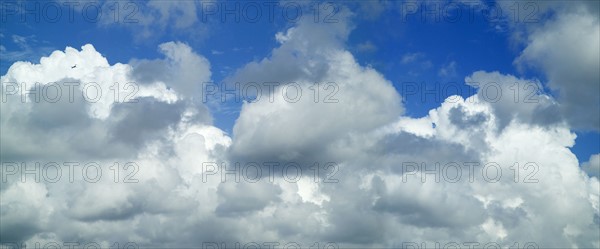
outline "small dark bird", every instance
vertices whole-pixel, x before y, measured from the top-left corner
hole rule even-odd
[[[77,65],[76,64],[70,68],[72,68],[72,69],[76,68]]]

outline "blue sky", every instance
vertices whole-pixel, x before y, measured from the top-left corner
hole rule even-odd
[[[245,64],[269,56],[270,50],[277,46],[275,34],[288,28],[294,24],[295,9],[289,10],[290,21],[285,19],[278,5],[272,22],[265,13],[254,23],[247,22],[241,10],[236,16],[241,19],[237,23],[234,15],[206,14],[199,8],[198,18],[199,25],[183,30],[166,27],[146,36],[122,21],[129,17],[134,21],[139,21],[144,7],[143,2],[124,2],[119,5],[110,2],[103,6],[103,14],[94,22],[95,9],[90,9],[87,16],[64,4],[48,6],[48,1],[28,1],[24,3],[3,2],[6,23],[0,29],[4,49],[2,62],[0,74],[5,74],[11,64],[18,60],[39,62],[39,57],[49,55],[50,51],[63,49],[68,46],[76,48],[91,42],[111,63],[127,63],[131,58],[148,59],[161,58],[156,46],[167,41],[182,41],[210,60],[214,82],[221,82]],[[501,19],[490,18],[484,11],[465,5],[457,5],[461,9],[449,11],[447,16],[419,11],[403,17],[396,8],[382,9],[376,18],[369,17],[374,14],[363,10],[360,3],[350,1],[348,5],[358,14],[352,20],[354,27],[345,46],[357,59],[360,64],[372,66],[391,81],[399,93],[404,94],[402,84],[408,82],[423,83],[429,87],[441,89],[447,84],[458,84],[462,97],[467,97],[476,92],[473,88],[464,84],[464,77],[477,70],[494,71],[529,78],[538,78],[545,85],[544,74],[532,68],[517,68],[514,63],[524,46],[512,39],[513,34]],[[405,96],[406,115],[413,117],[421,117],[441,103],[447,96],[457,93],[454,87],[444,93],[427,97],[423,101],[420,96]],[[590,155],[600,152],[600,135],[593,131],[576,131],[578,137],[573,151],[581,161],[587,160]],[[228,112],[213,112],[216,126],[230,133],[239,114],[240,102],[232,101]],[[35,10],[35,3],[40,4],[35,14],[24,15],[20,12],[12,14],[14,5]],[[61,15],[55,23],[47,22],[57,16],[53,6],[61,6]],[[302,15],[314,15],[314,11],[306,6]],[[403,63],[403,56],[414,56],[410,62]],[[450,66],[448,73],[441,75],[440,69]],[[14,37],[24,37],[23,44],[18,44]],[[510,14],[504,8],[504,19],[510,19]],[[118,6],[121,12],[115,17],[114,6]],[[75,18],[71,21],[67,16],[72,10]],[[548,16],[535,15],[541,22]],[[126,3],[139,5],[139,11]],[[249,9],[247,19],[256,13]],[[556,95],[546,87],[545,93]],[[94,6],[101,6],[99,2],[92,2]],[[458,20],[449,22],[444,17]],[[99,18],[108,18],[107,22]],[[233,8],[231,2],[228,7]]]

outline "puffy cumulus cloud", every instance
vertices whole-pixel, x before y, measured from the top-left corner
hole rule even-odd
[[[178,226],[187,220],[195,225],[218,222],[210,217],[220,200],[217,193],[218,182],[201,183],[202,162],[221,161],[225,150],[231,143],[231,139],[221,130],[211,125],[211,118],[206,108],[195,99],[190,88],[198,81],[210,81],[210,67],[208,61],[194,52],[186,44],[171,42],[159,46],[167,58],[153,61],[135,60],[132,64],[111,64],[91,45],[85,45],[79,50],[67,47],[65,51],[55,51],[48,57],[41,58],[39,64],[16,61],[2,78],[2,141],[1,224],[2,242],[24,242],[29,244],[66,241],[97,242],[106,247],[115,242],[133,241],[140,244],[165,245],[181,242],[192,243],[197,236],[184,231],[190,227]],[[231,225],[200,238],[207,242],[236,230]],[[169,217],[169,224],[162,225],[173,227],[173,234],[157,234],[155,230],[165,215]],[[155,62],[152,75],[142,67]],[[27,174],[22,180],[25,170],[38,170],[36,174]],[[100,170],[84,168],[89,164],[98,166]],[[48,170],[48,165],[56,165],[61,173],[57,177],[56,166]],[[166,73],[176,77],[170,78],[159,73]],[[18,173],[10,171],[16,165]]]
[[[29,245],[78,241],[84,245],[93,242],[105,247],[118,243],[134,242],[140,246],[183,247],[199,246],[206,242],[280,241],[284,238],[294,238],[297,242],[303,233],[314,239],[320,231],[313,229],[322,226],[324,212],[318,208],[327,197],[320,194],[318,185],[306,180],[299,184],[283,182],[250,184],[246,183],[221,183],[221,177],[207,174],[202,166],[204,162],[226,162],[226,152],[232,142],[228,135],[210,124],[210,116],[185,85],[211,79],[207,61],[179,42],[160,45],[167,58],[158,60],[135,60],[131,63],[110,65],[90,44],[79,50],[68,48],[41,59],[39,64],[16,62],[2,78],[4,102],[2,106],[2,171],[0,228],[3,242],[25,243]],[[114,83],[137,83],[136,103],[124,103],[100,96],[95,102],[85,98],[86,83],[95,82],[94,89],[110,93]],[[31,89],[31,82],[38,82],[43,87],[57,81],[64,94],[55,102],[41,97],[40,101],[26,91]],[[40,162],[39,181],[30,173],[22,180],[19,173],[12,175],[9,169],[15,163],[25,163],[30,170],[36,167],[35,162]],[[46,165],[56,162],[63,173],[54,183],[54,168],[50,169],[51,176],[45,175]],[[102,172],[98,181],[95,167],[85,168],[89,163],[96,163]],[[66,90],[70,83],[75,83],[71,100]],[[194,67],[194,74],[184,74],[191,68],[181,69],[187,65]],[[22,92],[16,88],[21,83],[28,83]],[[66,163],[77,163],[72,173]],[[125,88],[119,93],[123,96],[131,93]],[[170,78],[155,72],[171,74],[176,78]]]
[[[125,83],[138,83],[129,76],[132,70],[130,65],[118,63],[110,66],[108,62],[91,44],[83,45],[80,51],[69,46],[64,51],[54,51],[50,56],[41,58],[39,65],[20,61],[13,64],[2,78],[2,83],[19,83],[18,93],[22,95],[35,86],[35,82],[45,86],[52,83],[72,83],[74,88],[92,87],[88,89],[81,89],[85,94],[74,93],[74,97],[83,96],[92,104],[89,108],[90,116],[102,119],[108,117],[112,103],[131,101],[133,97],[153,97],[164,102],[173,102],[178,100],[174,93],[166,91],[158,84],[142,87],[134,95],[126,90],[135,91],[126,88]],[[42,91],[34,91],[37,95],[31,94],[27,97],[38,97],[40,101],[34,98],[31,102],[41,102],[47,98],[46,102],[52,102],[54,96],[52,91],[42,89]],[[74,102],[69,93],[69,89],[62,89],[59,101],[66,100]],[[115,83],[121,83],[121,88],[116,88]],[[173,43],[166,43],[161,46],[169,46]],[[16,100],[23,99],[20,95]],[[111,89],[114,85],[115,90]]]
[[[133,68],[131,74],[133,78],[142,83],[147,83],[164,82],[169,88],[173,88],[176,92],[186,97],[201,96],[201,87],[202,83],[210,81],[211,77],[210,64],[207,59],[202,56],[195,54],[189,46],[180,42],[169,42],[159,45],[160,51],[167,58],[152,60],[132,60],[130,63]]]
[[[258,61],[254,61],[247,64],[236,71],[235,74],[225,80],[227,82],[234,82],[247,83],[254,82],[258,83],[273,82],[287,83],[297,81],[301,81],[322,82],[327,75],[332,65],[325,59],[333,57],[332,53],[343,51],[344,44],[352,28],[351,23],[347,21],[353,14],[346,9],[342,8],[335,14],[335,19],[328,21],[321,20],[317,22],[308,16],[304,17],[299,21],[299,25],[292,27],[285,32],[278,32],[275,37],[280,46],[271,50],[271,56]]]
[[[554,98],[543,93],[540,82],[494,72],[476,72],[464,79],[466,83],[478,89],[475,95],[465,99],[459,96],[452,96],[425,117],[413,118],[399,116],[401,109],[397,95],[388,93],[390,84],[374,70],[358,65],[347,51],[328,42],[321,46],[308,38],[306,42],[297,42],[295,35],[304,37],[302,24],[276,36],[282,45],[273,51],[271,57],[245,65],[232,79],[266,79],[272,70],[276,78],[308,85],[315,79],[334,80],[339,84],[338,104],[317,103],[311,98],[293,103],[275,94],[272,100],[264,96],[256,102],[245,103],[235,126],[229,160],[242,161],[293,161],[300,162],[332,160],[340,165],[336,177],[341,180],[335,184],[318,183],[318,209],[322,211],[320,233],[315,240],[336,241],[343,247],[400,247],[406,242],[427,243],[432,248],[435,242],[443,243],[479,241],[484,245],[490,241],[506,247],[519,243],[535,242],[539,247],[596,247],[600,245],[599,229],[598,180],[587,176],[580,168],[576,158],[569,148],[574,145],[575,136],[561,117],[560,105]],[[438,173],[415,172],[409,165],[420,167],[423,162],[430,171],[440,164]],[[457,165],[461,170],[460,178],[454,182],[455,168],[444,168],[448,165]],[[310,46],[320,53],[303,52],[306,46]],[[324,65],[322,72],[310,68],[316,64]],[[346,30],[332,25],[333,37],[337,37],[335,31]],[[496,183],[494,169],[503,172]],[[288,225],[288,229],[299,232],[304,229]],[[288,188],[282,188],[284,197]],[[303,234],[305,239],[313,234]]]
[[[504,75],[498,72],[490,72],[478,71],[465,78],[465,83],[478,89],[477,96],[483,101],[488,102],[494,106],[492,111],[495,112],[497,127],[501,129],[508,125],[514,119],[524,123],[537,124],[545,126],[562,125],[564,119],[560,112],[560,106],[555,99],[543,93],[543,86],[538,80],[518,78],[511,75]]]
[[[482,244],[493,242],[503,246],[509,246],[515,243],[535,242],[540,248],[561,246],[566,247],[593,248],[600,244],[599,229],[598,180],[587,176],[579,167],[576,157],[569,149],[574,143],[575,136],[563,122],[550,126],[522,119],[517,116],[505,117],[495,109],[506,108],[500,104],[483,99],[480,93],[463,100],[460,96],[451,96],[438,108],[431,110],[427,116],[417,119],[404,117],[358,141],[344,147],[357,149],[344,160],[340,185],[324,185],[322,192],[331,197],[331,201],[325,202],[324,207],[331,211],[328,217],[330,222],[327,238],[347,242],[349,247],[365,244],[371,246],[401,246],[407,242],[428,243],[432,247],[438,242],[442,243],[478,241]],[[495,73],[478,72],[468,77],[512,77]],[[415,173],[408,165],[421,166],[424,172]],[[504,127],[499,127],[498,119],[511,118]],[[424,170],[435,171],[435,162],[440,164],[438,173],[428,174]],[[461,175],[457,180],[456,165],[461,169]],[[501,177],[497,178],[496,168],[501,169]],[[518,177],[514,170],[517,163],[519,172]],[[472,169],[468,165],[475,162]]]
[[[341,20],[337,23],[317,25],[310,19],[302,19],[298,25],[276,36],[281,45],[272,51],[272,57],[243,66],[232,78],[246,82],[256,82],[260,78],[264,82],[277,82],[282,85],[275,87],[270,96],[264,96],[251,103],[244,103],[240,115],[234,127],[234,139],[231,151],[234,157],[261,161],[270,160],[297,161],[303,158],[323,158],[338,140],[348,138],[349,134],[372,130],[393,120],[402,112],[400,97],[389,81],[374,69],[359,65],[351,54],[342,47],[341,42],[345,40],[349,31],[348,20]],[[340,16],[347,18],[351,15],[343,12]]]
[[[556,93],[558,97],[556,101],[560,103],[559,114],[570,123],[572,128],[584,130],[600,131],[600,96],[596,93],[600,92],[600,78],[598,71],[600,64],[600,50],[597,45],[600,41],[600,3],[596,1],[532,1],[525,3],[517,1],[504,0],[495,2],[469,1],[450,1],[441,3],[437,1],[425,1],[421,2],[407,1],[400,1],[396,4],[390,4],[380,1],[371,1],[357,10],[366,16],[376,15],[386,8],[394,8],[400,10],[400,14],[405,15],[409,12],[423,11],[423,7],[433,4],[431,6],[468,8],[482,14],[491,13],[502,13],[499,18],[486,18],[495,29],[501,32],[508,31],[512,38],[512,42],[523,48],[519,55],[514,62],[519,69],[532,68],[541,71],[549,81],[543,84]],[[415,59],[410,56],[402,59]]]
[[[510,13],[516,9],[512,6],[519,3],[512,1],[497,1],[497,5],[508,11],[513,18],[509,19],[509,25],[515,41],[524,47],[519,56],[515,60],[515,64],[521,68],[535,68],[544,73],[548,80],[547,86],[558,94],[558,100],[561,104],[560,112],[568,121],[573,128],[578,129],[599,131],[600,127],[600,111],[599,107],[600,97],[595,93],[600,92],[600,77],[597,69],[600,65],[600,51],[597,45],[600,41],[600,21],[599,17],[600,3],[593,1],[573,1],[569,2],[549,1],[534,1],[528,4],[537,11],[532,15],[523,11],[516,13]]]
[[[600,154],[594,154],[596,155],[591,155],[588,161],[583,163],[582,163],[581,167],[584,171],[588,173],[590,177],[600,177]]]
[[[213,234],[207,230],[196,233],[189,228],[199,228],[211,223],[217,224],[219,222],[213,214],[220,199],[217,193],[218,181],[201,182],[202,162],[218,161],[221,153],[230,143],[229,138],[217,128],[183,120],[178,124],[161,140],[156,140],[135,157],[126,161],[110,160],[102,160],[96,161],[102,169],[102,177],[97,181],[84,181],[81,177],[82,165],[75,168],[74,181],[70,182],[64,168],[63,177],[56,183],[48,182],[36,183],[31,175],[24,183],[17,179],[2,188],[2,222],[0,226],[3,236],[3,242],[22,242],[32,246],[36,243],[77,241],[83,244],[95,242],[103,245],[107,244],[133,242],[139,245],[191,245],[230,237],[221,237],[231,232],[240,234],[233,225],[216,227]],[[160,231],[166,227],[170,227],[169,232]],[[119,169],[119,175],[110,169]],[[114,168],[115,162],[121,164]]]
[[[335,141],[343,138],[351,133],[368,131],[391,121],[401,113],[400,99],[389,81],[385,80],[381,75],[372,69],[364,68],[357,64],[349,53],[344,50],[333,54],[329,61],[330,68],[323,82],[334,82],[326,88],[327,84],[317,86],[321,92],[317,104],[309,89],[314,83],[308,80],[301,81],[293,87],[283,86],[275,89],[274,100],[272,104],[268,97],[262,98],[256,102],[244,104],[241,113],[234,127],[234,143],[232,149],[234,155],[243,157],[258,156],[257,160],[270,158],[280,160],[296,160],[308,156],[315,156],[333,146]],[[296,89],[303,89],[302,95],[294,104],[291,99],[286,100],[284,94],[295,94]],[[335,102],[327,103],[326,95],[331,95]]]
[[[561,119],[556,100],[542,93],[540,82],[494,72],[476,72],[466,78],[465,82],[478,89],[477,94],[466,99],[456,96],[449,97],[440,107],[430,111],[428,115],[418,119],[396,116],[397,122],[385,120],[363,127],[365,120],[374,120],[372,112],[362,112],[367,115],[346,115],[346,108],[357,108],[351,111],[359,114],[361,107],[371,110],[373,103],[382,102],[382,94],[370,94],[379,88],[372,79],[362,86],[363,98],[370,98],[357,107],[348,102],[330,109],[312,101],[291,103],[276,95],[272,103],[266,97],[253,103],[245,103],[235,127],[231,152],[235,160],[284,161],[298,161],[332,159],[340,164],[339,184],[319,184],[324,225],[320,239],[328,241],[339,241],[342,247],[402,246],[404,242],[444,243],[478,241],[484,243],[492,242],[505,246],[535,242],[541,247],[557,246],[597,247],[600,241],[598,235],[598,180],[587,176],[578,166],[578,162],[569,149],[574,143],[575,136]],[[455,182],[444,180],[447,175],[438,171],[439,182],[430,173],[422,183],[423,173],[416,173],[404,167],[405,163],[425,163],[430,171],[437,164],[457,163],[461,169],[461,178]],[[334,75],[338,80],[349,74],[351,79],[360,79],[361,67],[345,65],[345,75]],[[489,162],[503,172],[498,183],[489,180]],[[354,81],[340,81],[340,92],[346,87],[351,87]],[[337,65],[330,62],[327,66],[329,74],[335,72]],[[518,164],[519,177],[512,175],[514,164]],[[465,164],[473,165],[472,181]],[[270,63],[256,63],[252,66],[272,67]],[[318,118],[336,121],[330,125],[312,117]],[[377,113],[387,113],[389,109],[380,109]],[[332,61],[326,57],[322,61]],[[260,67],[254,70],[261,73]]]
[[[24,183],[18,183],[7,189],[3,187],[2,196],[3,200],[1,205],[3,212],[12,215],[2,215],[2,224],[0,228],[2,232],[3,241],[22,241],[38,233],[43,231],[43,227],[48,225],[49,221],[49,216],[52,214],[53,208],[45,203],[47,191],[44,185],[39,183],[28,184]]]
[[[136,61],[133,65],[119,63],[112,65],[91,45],[85,45],[79,50],[68,47],[64,51],[54,51],[50,56],[41,58],[39,65],[28,62],[15,62],[1,79],[3,100],[1,121],[3,126],[3,141],[8,145],[2,151],[3,160],[16,160],[32,158],[54,159],[68,157],[73,159],[82,158],[132,157],[149,140],[161,138],[160,132],[165,131],[172,125],[177,123],[186,115],[202,123],[210,124],[211,118],[206,108],[190,97],[194,83],[194,78],[200,81],[210,79],[209,63],[203,57],[196,54],[184,43],[162,43],[161,48],[167,58],[157,61],[156,70],[158,75],[144,75],[145,61]],[[194,73],[182,74],[177,72],[188,71],[190,66],[195,67]],[[167,71],[179,77],[168,78]],[[141,64],[140,68],[134,65]]]
[[[500,18],[493,21],[506,22],[511,28],[514,34],[513,38],[520,39],[526,38],[528,33],[548,21],[546,18],[554,16],[556,14],[563,14],[584,9],[591,14],[595,15],[599,14],[600,8],[600,4],[594,1],[576,0],[568,2],[552,1],[543,1],[538,0],[529,2],[522,6],[518,1],[509,0],[505,1],[499,1],[491,2],[483,7],[496,7],[502,10],[503,14],[506,18]],[[523,11],[524,8],[535,11]]]

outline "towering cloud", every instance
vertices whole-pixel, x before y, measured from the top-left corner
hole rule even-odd
[[[532,24],[526,33],[526,46],[515,62],[522,67],[531,66],[542,70],[548,78],[548,86],[558,93],[558,98],[561,103],[561,111],[573,128],[599,131],[600,129],[600,83],[600,76],[597,71],[600,66],[600,49],[597,44],[600,43],[600,21],[598,13],[598,2],[571,2],[568,7],[562,3],[556,3],[550,4],[548,12],[552,11],[556,13],[548,20],[541,19],[539,23]]]

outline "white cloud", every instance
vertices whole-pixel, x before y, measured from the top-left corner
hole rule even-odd
[[[111,64],[91,45],[84,45],[80,51],[69,47],[41,59],[39,64],[15,62],[1,79],[3,84],[2,93],[8,95],[2,106],[2,163],[25,163],[32,169],[37,161],[44,165],[55,162],[62,166],[64,162],[80,163],[72,175],[64,166],[59,182],[54,183],[43,180],[38,184],[30,174],[24,183],[19,176],[2,180],[2,209],[0,229],[3,235],[3,242],[40,241],[78,241],[108,243],[114,240],[156,244],[167,244],[180,238],[172,237],[167,239],[144,228],[144,224],[158,222],[165,215],[170,215],[172,227],[193,213],[212,212],[217,205],[196,205],[199,200],[217,202],[215,192],[197,190],[215,188],[215,184],[197,185],[202,172],[200,165],[206,161],[222,161],[220,156],[232,141],[222,131],[210,125],[210,116],[204,107],[188,100],[195,93],[187,90],[200,80],[210,80],[210,68],[207,60],[196,54],[186,44],[171,42],[159,46],[167,58],[154,61],[154,73],[167,73],[167,75],[152,75],[137,66],[150,62],[137,59],[134,64]],[[44,86],[57,81],[62,88],[62,95],[56,102],[43,99],[37,101],[25,92],[37,82]],[[74,87],[72,94],[65,87],[64,82],[96,83],[104,94],[97,102],[87,101],[82,97],[82,87]],[[121,103],[122,99],[114,99],[112,88],[116,82],[123,84],[133,82],[138,88],[135,103]],[[98,163],[103,171],[99,182],[86,182],[81,174],[81,166],[91,162]],[[139,167],[133,177],[139,183],[123,183],[134,167],[124,171],[126,162],[133,162]],[[14,92],[6,87],[10,82],[27,83],[28,89]],[[114,172],[116,162],[120,175]],[[121,89],[123,95],[131,92]],[[174,86],[170,91],[166,85]]]
[[[591,155],[588,161],[583,163],[582,163],[581,167],[590,177],[594,177],[599,178],[600,176],[600,154],[594,154],[596,155]]]
[[[575,136],[556,112],[558,104],[553,98],[542,93],[539,81],[519,78],[494,72],[475,72],[464,80],[479,89],[477,94],[466,99],[452,95],[438,108],[431,110],[427,116],[418,119],[396,116],[397,124],[388,119],[365,126],[367,120],[372,121],[375,113],[388,113],[387,104],[373,105],[382,102],[383,89],[373,82],[386,82],[365,77],[361,96],[349,95],[361,105],[346,103],[341,107],[330,108],[310,102],[289,103],[276,96],[273,104],[266,99],[245,104],[236,123],[231,151],[235,160],[282,161],[335,159],[340,165],[340,184],[321,184],[319,191],[331,199],[321,202],[323,209],[332,211],[324,214],[327,225],[323,232],[325,240],[340,241],[342,247],[396,246],[408,241],[427,242],[465,242],[475,240],[509,246],[515,243],[535,242],[541,247],[557,246],[597,247],[600,242],[598,235],[598,180],[585,175],[579,167],[574,154],[568,149],[574,145]],[[403,182],[402,162],[426,162],[431,168],[435,162],[481,163],[474,169],[479,173],[471,183],[464,168],[461,181],[454,183],[446,181],[436,182],[431,179],[422,184],[421,177],[408,176],[410,182]],[[320,79],[343,79],[339,90],[349,87],[367,71],[353,64],[350,56],[337,57],[335,53],[325,53],[319,60],[329,70],[320,75]],[[295,44],[294,35],[301,36],[302,24],[285,34],[279,33],[278,39],[290,54],[302,59],[305,54],[297,53],[305,44]],[[482,165],[489,162],[497,163],[503,173],[500,182],[492,183],[481,175]],[[278,76],[302,83],[311,80],[313,69]],[[249,65],[258,76],[271,69],[274,56]],[[296,60],[287,63],[293,68],[307,68],[311,61]],[[521,173],[515,183],[515,175],[510,174],[516,162]],[[490,84],[501,93],[497,98],[489,93]],[[405,62],[415,61],[419,55],[407,55]],[[282,48],[278,48],[272,53],[287,59],[282,53]],[[245,77],[259,77],[248,71],[243,71]],[[515,85],[524,89],[517,93],[511,90]],[[344,73],[331,75],[342,67]],[[381,89],[377,95],[369,93]]]
[[[160,80],[142,81],[135,78],[140,68],[126,64],[109,65],[108,61],[89,44],[82,47],[80,51],[69,47],[62,51],[55,51],[48,57],[41,58],[39,65],[26,62],[15,62],[1,79],[4,105],[2,105],[3,141],[11,145],[1,151],[5,160],[42,158],[46,159],[66,157],[81,158],[132,157],[149,140],[163,137],[158,131],[163,131],[183,118],[186,110],[192,118],[203,123],[210,123],[211,119],[205,107],[189,102],[185,97],[192,93],[193,77],[197,80],[209,80],[210,75],[208,62],[191,51],[189,47],[179,43],[166,43],[161,45],[168,56],[156,68],[158,72],[168,72],[178,76],[160,75]],[[173,85],[176,91],[168,90],[166,85]],[[140,78],[152,78],[148,76]]]
[[[312,18],[305,17],[299,21],[302,24],[290,28],[284,32],[278,32],[275,36],[275,40],[282,45],[271,50],[271,56],[264,58],[259,61],[254,61],[247,64],[237,70],[234,75],[224,80],[226,82],[239,82],[243,84],[251,82],[263,83],[266,82],[274,82],[287,83],[302,80],[307,80],[311,82],[323,82],[330,66],[323,58],[332,56],[329,54],[338,52],[343,47],[352,28],[352,23],[346,20],[354,15],[346,9],[341,9],[336,15],[337,22],[326,23],[314,22]]]
[[[546,126],[551,126],[564,123],[559,110],[559,105],[554,98],[544,94],[541,83],[536,79],[525,79],[516,77],[511,75],[504,75],[498,72],[490,72],[478,71],[465,78],[465,83],[478,89],[477,95],[481,100],[489,103],[494,106],[493,111],[496,117],[496,124],[500,130],[515,119],[521,122]]]
[[[408,53],[402,56],[401,63],[404,64],[408,64],[424,58],[426,56],[422,53],[417,52],[415,53]]]
[[[600,131],[600,95],[596,94],[600,91],[600,77],[598,73],[600,66],[600,49],[598,45],[600,41],[600,23],[597,10],[597,3],[588,3],[574,2],[566,7],[559,4],[553,4],[547,7],[556,12],[550,20],[542,20],[534,25],[528,26],[526,46],[515,62],[518,66],[531,66],[541,69],[549,79],[548,86],[558,93],[562,113],[574,128]],[[596,6],[594,8],[587,5]]]
[[[179,42],[168,42],[160,45],[158,50],[167,58],[160,60],[134,60],[129,63],[133,66],[132,75],[135,80],[146,83],[161,83],[170,88],[172,87],[180,96],[188,98],[192,96],[202,96],[201,87],[203,83],[211,81],[211,72],[210,64],[206,58],[193,52],[191,48],[187,44]]]
[[[168,1],[153,0],[145,2],[131,2],[118,5],[108,2],[102,3],[101,9],[107,12],[114,11],[114,8],[119,8],[121,15],[100,15],[100,25],[122,25],[130,29],[134,35],[134,39],[141,42],[150,39],[157,39],[166,34],[188,34],[190,39],[196,39],[204,37],[208,29],[206,23],[199,20],[200,11],[203,1]],[[82,11],[80,7],[76,10]]]
[[[412,53],[407,53],[402,56],[401,60],[401,64],[406,65],[410,68],[412,69],[408,70],[407,74],[411,76],[418,76],[424,71],[431,68],[433,64],[427,57],[424,53],[419,52],[416,52]]]
[[[378,48],[370,41],[365,41],[367,42],[360,43],[357,45],[357,49],[359,52],[363,52],[368,53],[377,51]]]
[[[265,97],[255,103],[244,103],[232,137],[212,125],[205,108],[191,101],[202,92],[193,90],[195,81],[210,80],[210,63],[183,43],[170,42],[160,46],[164,59],[134,60],[130,63],[110,65],[92,46],[55,52],[37,64],[16,62],[2,78],[2,82],[39,81],[43,83],[68,79],[83,82],[93,80],[108,89],[113,81],[138,81],[143,95],[139,103],[117,104],[105,100],[90,104],[79,98],[73,103],[21,103],[19,94],[12,96],[2,106],[2,159],[29,162],[54,156],[54,160],[94,160],[101,164],[107,176],[95,183],[61,181],[57,183],[28,181],[21,184],[18,177],[1,183],[2,231],[4,241],[94,241],[106,246],[116,241],[133,241],[142,247],[198,247],[204,242],[244,242],[294,241],[306,247],[316,242],[335,241],[340,248],[397,247],[403,243],[494,242],[505,247],[534,241],[540,247],[600,247],[599,181],[586,174],[569,148],[574,145],[575,137],[567,123],[547,117],[558,104],[549,96],[536,92],[537,102],[514,101],[517,96],[509,87],[514,83],[541,83],[495,72],[476,72],[465,78],[466,84],[493,83],[504,93],[498,101],[492,101],[484,85],[479,85],[477,94],[466,98],[452,96],[420,119],[403,116],[400,98],[390,82],[374,69],[360,65],[343,45],[351,28],[346,18],[335,24],[317,24],[305,21],[277,35],[280,46],[274,49],[269,57],[242,67],[230,78],[263,81],[296,82],[305,91],[299,101],[293,103],[276,94],[272,103]],[[221,182],[221,175],[210,175],[202,166],[203,162],[233,163],[248,161],[268,161],[325,162],[330,160],[338,163],[337,183],[316,182],[311,178],[293,184],[278,177],[272,182],[247,183]],[[430,170],[436,163],[495,162],[503,173],[497,182],[486,181],[481,172],[483,165],[475,166],[472,181],[464,168],[458,181],[434,181],[434,176],[427,175],[427,180],[402,168],[402,162],[424,162]],[[132,161],[139,165],[138,183],[115,183],[109,168],[115,161]],[[316,81],[337,83],[336,103],[316,103],[309,87]],[[583,168],[591,169],[599,157],[595,154]],[[513,172],[515,163],[520,165],[518,178]]]
[[[276,77],[280,83],[296,82],[298,84],[284,85],[276,88],[272,101],[266,96],[253,103],[245,103],[234,127],[234,140],[232,148],[233,155],[249,159],[262,160],[268,158],[280,160],[298,160],[302,158],[317,156],[326,152],[335,141],[355,132],[363,132],[377,128],[390,122],[401,113],[400,97],[391,84],[379,73],[373,69],[359,65],[351,54],[339,44],[348,31],[347,21],[315,27],[311,19],[305,19],[296,27],[291,28],[284,34],[280,32],[277,36],[281,46],[273,50],[271,58],[266,58],[258,63],[252,62],[241,69],[233,78],[265,79],[275,77],[266,75],[273,70],[278,70]],[[303,94],[296,100],[286,100],[285,94],[295,96],[297,91],[295,87],[300,88]],[[319,96],[309,89],[318,82]],[[321,39],[305,39],[310,32],[312,38],[316,34],[321,34]],[[326,32],[329,28],[335,32]]]
[[[376,144],[384,144],[374,147],[383,150],[370,157],[370,165],[378,165],[377,170],[364,174],[378,181],[372,180],[370,189],[374,194],[375,208],[394,217],[388,224],[393,232],[384,241],[400,243],[407,240],[416,241],[446,242],[471,240],[493,242],[508,246],[513,241],[535,241],[540,248],[559,245],[585,247],[597,247],[600,241],[598,237],[598,182],[596,178],[589,178],[579,168],[575,156],[568,148],[574,144],[575,135],[571,133],[566,125],[560,125],[550,128],[513,119],[501,131],[497,128],[494,108],[502,108],[475,95],[464,100],[449,99],[438,108],[430,111],[428,116],[412,121],[402,118],[396,126],[397,131],[390,130]],[[437,184],[429,174],[427,182],[421,183],[421,175],[408,175],[408,182],[402,182],[401,162],[426,162],[429,170],[433,169],[435,161],[443,165],[450,162],[474,162],[496,162],[502,169],[502,176],[499,182],[493,183],[484,180],[478,172],[473,183],[468,182],[467,167],[463,168],[461,181],[454,183],[442,180]],[[534,171],[534,167],[523,168],[527,162],[534,162],[540,168],[533,175],[537,182],[529,183],[523,182]],[[358,183],[349,183],[346,190],[360,196],[361,188],[351,186]],[[517,183],[511,168],[517,162],[520,166],[520,175]],[[434,131],[423,132],[432,128],[417,129],[411,128],[419,124],[426,127],[432,122],[436,124]],[[466,238],[445,231],[465,231]],[[357,163],[353,170],[361,171],[362,161],[350,160]],[[438,147],[447,150],[458,144],[458,150],[448,153]],[[369,147],[360,151],[378,152],[374,148]],[[472,124],[466,125],[455,120],[463,120]],[[482,167],[475,167],[477,173]],[[436,236],[422,235],[432,233]]]
[[[439,69],[438,74],[440,77],[444,77],[444,78],[448,77],[452,77],[457,75],[456,66],[456,61],[452,61],[444,65]]]

